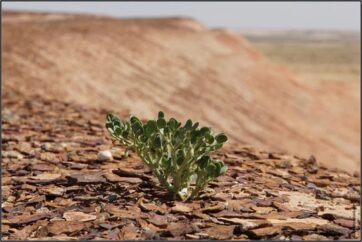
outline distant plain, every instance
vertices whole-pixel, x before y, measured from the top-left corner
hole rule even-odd
[[[360,83],[360,34],[356,32],[326,31],[302,31],[292,30],[288,31],[256,30],[246,30],[240,32],[269,58],[275,63],[285,66],[299,76],[307,81],[351,81]]]

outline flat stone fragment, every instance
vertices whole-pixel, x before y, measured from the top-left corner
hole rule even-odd
[[[143,230],[142,234],[141,235],[141,239],[144,240],[144,239],[149,240],[160,240],[160,236],[159,233],[154,230],[147,227],[146,226]]]
[[[104,208],[104,210],[113,215],[121,218],[132,219],[136,219],[138,216],[139,218],[139,212],[134,210],[132,210],[122,209],[118,207],[111,204],[107,204]]]
[[[130,223],[122,227],[122,228],[120,232],[120,239],[123,240],[134,240],[138,238],[139,234],[137,227],[132,223]]]
[[[30,177],[30,179],[35,180],[53,180],[57,179],[61,177],[61,174],[47,173],[42,173],[36,176]]]
[[[251,209],[253,209],[256,213],[261,214],[268,214],[274,211],[275,211],[275,209],[271,207],[262,207],[252,206]]]
[[[188,233],[192,233],[194,230],[190,224],[188,223],[182,222],[178,222],[180,223],[171,223],[167,226],[167,230],[173,235],[171,236],[178,237],[184,235]]]
[[[290,218],[286,219],[267,219],[271,224],[276,225],[284,224],[287,226],[289,226],[291,224],[306,224],[306,226],[308,226],[313,230],[317,225],[321,225],[328,224],[329,222],[329,221],[324,219],[318,218],[307,218],[303,219],[295,218]]]
[[[273,236],[282,233],[282,230],[283,226],[282,226],[278,225],[280,226],[273,226],[261,228],[255,229],[248,231],[248,234],[252,236],[253,237],[260,238]]]
[[[169,222],[168,221],[166,216],[164,216],[156,214],[151,214],[147,220],[151,223],[157,226],[162,228],[166,228]]]
[[[218,193],[212,196],[213,201],[214,200],[225,201],[231,200],[234,197],[232,193],[227,194],[223,193]]]
[[[191,209],[189,206],[179,203],[175,203],[175,207],[174,205],[171,209],[172,212],[177,213],[188,213],[192,211],[192,207]]]
[[[217,218],[221,221],[222,221],[238,225],[240,225],[239,229],[244,232],[248,230],[253,229],[260,227],[264,227],[272,224],[266,220],[260,219],[249,219],[231,218]]]
[[[152,203],[147,203],[143,201],[145,200],[141,199],[140,198],[139,205],[140,207],[143,211],[147,212],[154,211],[158,210],[158,206],[156,204]]]
[[[214,226],[209,228],[205,230],[205,232],[211,239],[226,240],[232,238],[234,233],[235,225],[216,225]]]
[[[54,166],[52,165],[41,163],[37,163],[39,164],[34,164],[30,167],[34,170],[43,171],[49,172],[54,170]]]
[[[33,149],[30,144],[31,143],[26,142],[22,142],[17,146],[17,150],[22,153],[28,155],[34,155],[35,153],[34,147]]]
[[[44,241],[48,240],[50,241],[54,240],[67,241],[77,240],[78,239],[77,237],[73,237],[62,234],[60,235],[59,235],[48,237],[40,237],[35,239],[29,238],[29,240],[39,240]]]
[[[65,192],[67,190],[61,187],[48,187],[50,188],[45,188],[41,190],[43,191],[47,194],[57,196],[62,196]]]
[[[16,151],[2,151],[2,157],[7,158],[11,158],[22,159],[23,157],[23,155]]]
[[[202,209],[199,210],[202,212],[218,212],[226,208],[227,207],[227,203],[225,203],[219,202],[221,203],[217,203],[216,205],[206,207]]]
[[[219,212],[213,214],[214,217],[221,218],[245,218],[245,214],[239,212],[235,212],[232,210],[223,210]]]
[[[132,184],[137,184],[142,183],[142,179],[141,179],[137,177],[122,177],[112,173],[109,172],[104,175],[104,177],[110,182],[122,182]]]
[[[83,222],[95,220],[97,217],[97,216],[89,214],[84,213],[82,212],[72,211],[68,211],[63,214],[63,218],[65,218],[67,222],[68,221],[78,221]]]
[[[355,229],[359,227],[355,220],[345,219],[337,219],[333,221],[335,223],[341,226],[346,227],[351,229]]]
[[[200,239],[200,236],[199,235],[191,234],[186,234],[185,237],[189,239],[196,239],[196,240]]]
[[[351,232],[350,231],[350,230],[344,227],[338,225],[332,224],[326,224],[318,226],[317,225],[317,229],[324,232],[325,233],[332,236],[337,235],[345,235]]]
[[[132,169],[124,168],[120,168],[116,170],[112,170],[113,173],[119,175],[119,176],[130,177],[136,177],[140,178],[144,180],[149,180],[150,178],[143,173],[143,172]]]
[[[295,241],[296,240],[300,241],[304,238],[298,235],[294,234],[290,236],[290,240],[294,240]]]
[[[39,220],[52,217],[54,215],[51,213],[38,213],[40,214],[26,215],[27,214],[12,217],[7,219],[7,223],[10,224],[20,225],[25,224],[31,223],[36,221]]]
[[[72,179],[75,179],[76,183],[82,184],[93,183],[105,183],[106,181],[106,180],[103,176],[103,172],[86,172],[82,173],[75,174],[68,176]]]
[[[307,235],[303,236],[303,240],[312,241],[327,240],[331,240],[325,236],[317,234],[309,234],[311,235]]]
[[[48,225],[47,228],[48,232],[54,235],[59,235],[63,233],[71,233],[82,230],[86,225],[87,224],[77,221],[68,221],[58,220],[60,221],[55,221]]]

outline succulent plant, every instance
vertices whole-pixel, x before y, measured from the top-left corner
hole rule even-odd
[[[150,120],[143,124],[137,117],[133,116],[126,122],[122,122],[120,118],[112,114],[107,115],[106,127],[112,137],[126,147],[126,151],[131,150],[137,153],[144,163],[151,169],[153,173],[158,179],[161,185],[176,196],[177,195],[183,200],[187,200],[196,197],[206,184],[210,181],[226,172],[227,167],[222,160],[215,160],[210,157],[210,152],[217,150],[227,141],[227,137],[224,133],[216,134],[208,127],[199,127],[199,123],[194,123],[189,119],[182,127],[180,122],[173,118],[166,120],[163,112],[159,112],[157,120]],[[196,177],[195,184],[191,184]]]

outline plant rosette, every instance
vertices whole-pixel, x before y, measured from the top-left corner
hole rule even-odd
[[[195,198],[208,182],[225,173],[227,169],[227,167],[222,160],[215,160],[210,157],[210,153],[220,148],[228,139],[224,133],[216,134],[208,127],[199,127],[199,123],[194,123],[189,119],[182,127],[180,122],[173,118],[166,121],[163,112],[159,112],[157,120],[150,120],[144,124],[136,116],[131,116],[129,121],[122,122],[120,118],[112,114],[107,114],[106,127],[113,139],[117,140],[126,147],[126,157],[128,150],[135,151],[145,164],[151,169],[153,173],[158,179],[161,185],[174,195],[178,195],[183,201]],[[195,180],[195,184],[191,185],[191,180]]]

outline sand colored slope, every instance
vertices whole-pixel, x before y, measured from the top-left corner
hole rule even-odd
[[[110,18],[85,16],[62,17],[53,18],[46,14],[20,21],[15,20],[22,14],[10,14],[11,20],[5,16],[3,23],[3,92],[19,92],[23,95],[39,94],[45,96],[50,96],[88,106],[101,107],[114,111],[127,109],[132,113],[145,118],[154,117],[159,110],[182,120],[191,118],[228,134],[232,140],[278,151],[283,151],[304,156],[315,155],[318,160],[332,167],[338,167],[351,171],[357,170],[359,166],[359,97],[341,89],[331,87],[326,89],[319,85],[302,82],[286,70],[273,65],[248,42],[237,33],[223,30],[211,30],[192,20],[185,18],[119,20]]]

